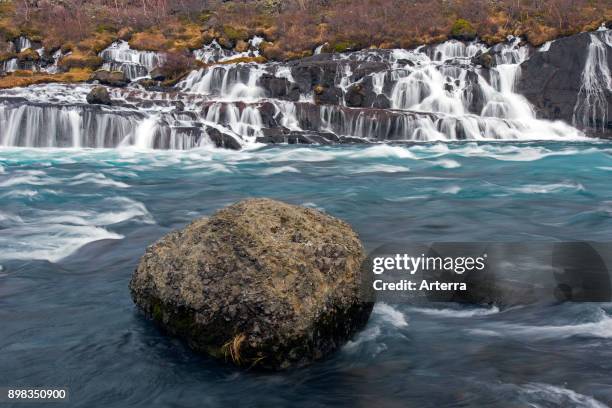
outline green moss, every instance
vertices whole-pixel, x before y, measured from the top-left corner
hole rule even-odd
[[[338,53],[344,52],[349,50],[355,47],[355,44],[351,42],[347,41],[340,41],[342,42],[338,42],[333,45],[333,50]]]
[[[156,303],[153,305],[152,312],[152,318],[157,321],[161,321],[163,317],[162,311],[160,303]]]
[[[243,40],[248,40],[248,34],[246,30],[238,29],[234,27],[229,25],[225,25],[224,27],[223,25],[223,31],[225,35],[228,39],[232,41]]]
[[[114,33],[116,32],[116,28],[112,25],[110,24],[106,24],[102,23],[97,26],[95,30],[98,33],[103,33],[107,32],[110,33]]]
[[[458,39],[469,41],[475,39],[476,35],[476,31],[470,22],[464,19],[457,19],[453,24],[451,28],[451,36]]]

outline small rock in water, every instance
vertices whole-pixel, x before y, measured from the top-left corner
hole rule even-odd
[[[211,218],[195,220],[182,230],[173,232],[148,248],[130,282],[131,295],[136,304],[165,331],[185,339],[191,348],[242,366],[281,369],[306,365],[329,354],[341,346],[366,324],[373,306],[366,294],[369,287],[368,276],[360,270],[364,257],[363,248],[356,233],[344,222],[319,211],[267,199],[251,199],[236,203],[215,213]]]
[[[111,105],[112,103],[110,96],[106,88],[102,86],[97,86],[92,89],[86,97],[87,102],[90,104],[96,104]]]

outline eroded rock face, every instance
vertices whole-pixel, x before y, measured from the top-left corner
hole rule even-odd
[[[344,222],[316,210],[291,205],[267,199],[250,199],[218,211],[210,219],[198,219],[182,230],[173,232],[148,248],[130,282],[130,288],[133,299],[146,315],[171,334],[184,338],[193,349],[240,365],[276,369],[302,366],[327,355],[338,348],[366,323],[372,308],[365,294],[370,286],[360,269],[364,258],[363,248],[355,232]]]

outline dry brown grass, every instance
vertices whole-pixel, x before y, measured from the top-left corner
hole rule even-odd
[[[130,47],[134,49],[146,51],[163,51],[169,49],[171,45],[169,39],[165,37],[163,33],[156,31],[151,32],[141,32],[133,34],[129,41]]]
[[[36,73],[29,71],[16,71],[10,74],[0,78],[0,89],[16,87],[23,87],[36,84],[57,82],[68,83],[72,83],[83,82],[89,79],[92,72],[90,69],[73,69],[68,72],[56,74]]]
[[[102,58],[94,54],[84,53],[80,51],[76,51],[60,59],[58,63],[59,67],[65,70],[78,69],[87,69],[94,70],[99,67],[103,63]]]
[[[240,352],[241,347],[243,343],[246,339],[246,334],[240,333],[233,338],[222,346],[222,352],[227,359],[229,357],[236,365],[240,365],[244,362]]]

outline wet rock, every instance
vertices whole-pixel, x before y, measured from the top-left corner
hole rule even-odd
[[[91,90],[86,97],[86,101],[90,104],[112,105],[112,102],[110,96],[107,89],[102,86],[94,86]]]
[[[304,93],[310,92],[317,84],[327,88],[333,87],[335,83],[336,75],[339,64],[335,61],[329,60],[330,54],[320,54],[315,56],[302,59],[298,61],[292,66],[291,71],[292,77],[299,87],[300,91]]]
[[[217,129],[208,125],[205,130],[210,140],[214,143],[216,147],[229,149],[234,150],[240,150],[242,147],[240,143],[234,136],[224,133]]]
[[[345,95],[345,101],[347,106],[352,107],[363,107],[365,100],[366,96],[365,94],[365,90],[362,84],[354,84],[349,87]]]
[[[167,78],[165,74],[160,67],[157,67],[153,69],[149,74],[152,80],[159,81],[163,81]]]
[[[130,288],[132,298],[143,312],[169,333],[183,338],[194,350],[230,361],[239,366],[279,369],[302,366],[326,356],[337,349],[367,322],[373,305],[361,296],[362,288],[370,284],[362,282],[361,264],[364,259],[363,249],[358,237],[348,224],[316,210],[291,205],[267,199],[253,199],[240,202],[219,211],[210,218],[196,220],[180,231],[172,232],[147,249],[131,279]]]
[[[583,82],[582,75],[586,62],[592,35],[598,37],[607,51],[608,66],[612,66],[612,47],[606,44],[604,31],[589,33],[583,33],[555,40],[550,46],[549,50],[544,52],[536,52],[526,61],[521,64],[521,74],[517,86],[518,91],[526,97],[535,106],[538,117],[553,120],[563,120],[571,124],[574,117],[574,111]],[[606,135],[612,135],[612,122],[603,123],[605,119],[610,117],[609,109],[605,115],[600,114],[604,111],[598,108],[599,115],[593,119],[592,124],[599,128],[606,128]],[[612,106],[612,92],[604,91],[603,97],[607,102],[607,107]]]
[[[496,66],[496,61],[494,56],[489,52],[482,53],[481,51],[478,51],[476,55],[471,60],[473,64],[482,66],[484,68],[489,69],[495,66]]]
[[[325,145],[341,143],[340,137],[331,132],[313,131],[294,131],[284,128],[275,128],[273,129],[262,129],[263,136],[257,138],[256,141],[260,143],[273,144],[316,144]]]
[[[338,105],[342,96],[342,91],[335,87],[327,87],[323,85],[317,85],[313,88],[314,96],[314,100],[317,105],[324,104]]]
[[[374,100],[372,104],[372,107],[378,109],[390,109],[391,107],[391,102],[387,96],[382,94],[377,94],[379,95],[376,95]]]
[[[298,86],[285,78],[279,78],[269,74],[263,74],[258,81],[258,86],[262,87],[266,92],[266,96],[272,98],[284,99],[286,100],[295,101],[299,100],[300,95],[300,91]]]
[[[90,81],[96,81],[101,84],[116,87],[122,87],[128,84],[129,80],[127,79],[123,71],[115,71],[101,70],[97,70],[91,75]]]
[[[180,112],[184,111],[185,109],[185,103],[179,100],[178,101],[174,101],[175,111]]]
[[[380,62],[376,61],[372,62],[366,61],[368,62],[363,62],[354,67],[352,70],[351,80],[354,82],[358,81],[374,73],[388,70],[391,68],[389,63],[384,62]]]

